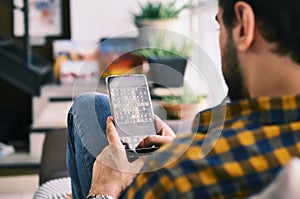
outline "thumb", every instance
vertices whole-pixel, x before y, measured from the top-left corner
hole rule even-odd
[[[118,134],[114,124],[113,122],[113,118],[114,117],[110,116],[107,118],[106,127],[107,125],[106,130],[106,134],[109,144],[113,144],[115,147],[119,148],[121,148],[119,147],[124,148],[122,143],[121,142]]]

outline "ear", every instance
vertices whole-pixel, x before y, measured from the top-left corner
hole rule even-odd
[[[251,45],[254,39],[255,23],[255,18],[254,13],[250,5],[244,2],[240,1],[238,1],[235,5],[234,9],[236,16],[237,20],[235,25],[233,29],[233,39],[235,43],[237,49],[241,51],[246,51]]]

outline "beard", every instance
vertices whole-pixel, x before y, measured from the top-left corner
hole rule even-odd
[[[229,34],[226,42],[225,49],[223,49],[224,54],[222,56],[222,69],[224,78],[226,83],[228,87],[228,95],[231,100],[238,100],[246,98],[249,98],[249,93],[245,85],[245,83],[241,70],[240,64],[237,55],[237,51],[234,45],[233,39],[231,34]]]

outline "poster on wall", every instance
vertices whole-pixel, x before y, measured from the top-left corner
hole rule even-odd
[[[61,0],[28,0],[29,14],[29,32],[31,37],[41,37],[54,36],[58,36],[62,34],[62,15]],[[14,9],[14,36],[24,36],[24,15],[22,11],[18,9]],[[23,0],[14,0],[14,5],[19,8],[23,8]]]

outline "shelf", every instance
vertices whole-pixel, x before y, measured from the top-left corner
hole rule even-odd
[[[37,174],[39,173],[40,163],[40,157],[32,156],[31,154],[27,153],[15,153],[10,155],[9,155],[0,159],[0,176],[20,175],[31,174]]]
[[[51,84],[46,85],[42,86],[41,91],[41,97],[45,97],[49,99],[51,101],[59,101],[59,99],[63,99],[60,101],[66,101],[66,99],[72,100],[75,96],[76,97],[81,94],[88,92],[93,92],[106,93],[106,87],[102,85],[83,85],[77,86],[71,85]]]

